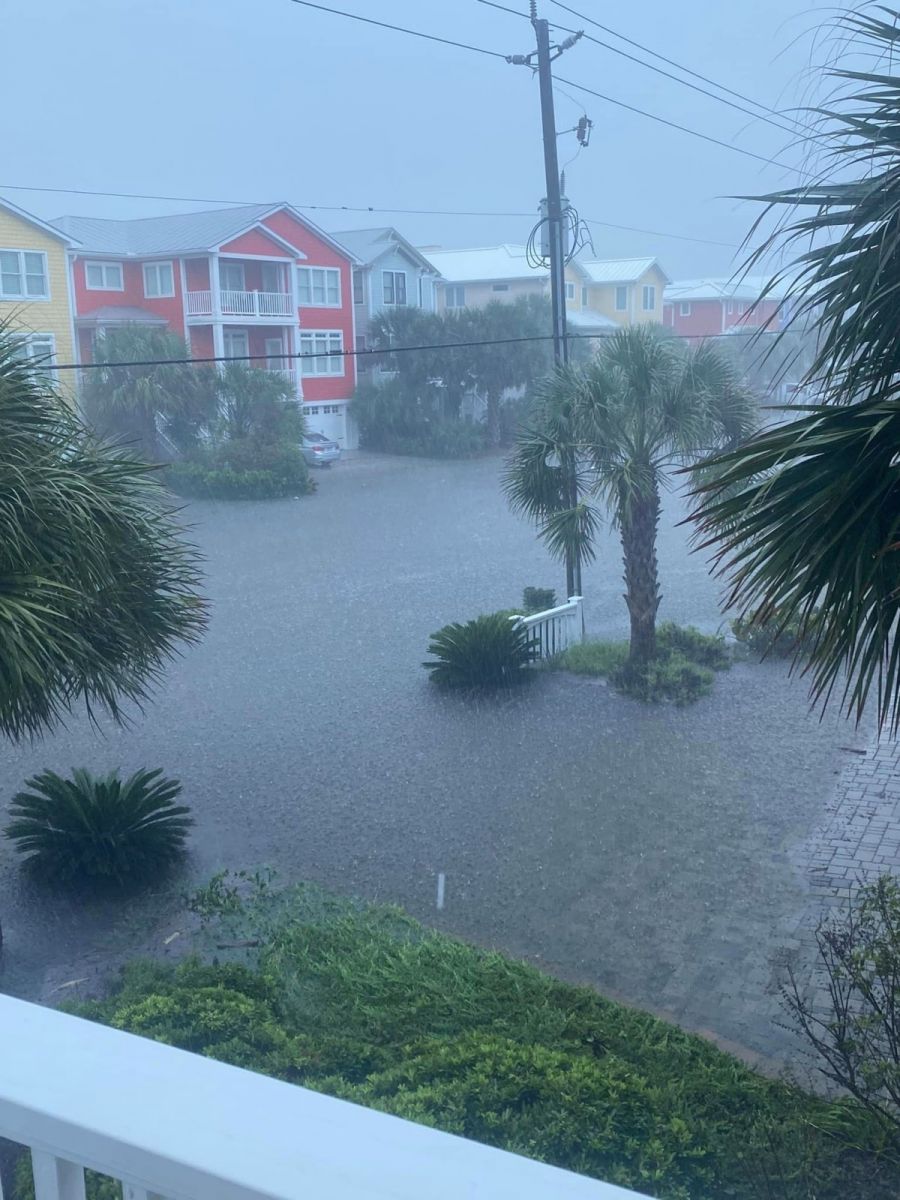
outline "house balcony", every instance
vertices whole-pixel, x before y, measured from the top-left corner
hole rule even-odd
[[[0,1074],[0,1136],[31,1150],[36,1200],[85,1200],[85,1166],[120,1181],[127,1200],[459,1200],[475,1196],[509,1200],[637,1200],[635,1193],[193,1054],[7,996],[0,996],[0,1027],[3,1031],[3,1065]]]
[[[223,290],[219,293],[220,301],[220,312],[215,311],[213,290],[206,289],[185,292],[187,318],[218,319],[219,315],[226,319],[233,318],[241,321],[254,320],[271,323],[273,319],[296,318],[297,314],[293,306],[293,298],[289,292],[275,292]]]

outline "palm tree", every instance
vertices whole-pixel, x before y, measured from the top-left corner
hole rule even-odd
[[[874,686],[879,723],[900,724],[900,481],[897,476],[900,425],[900,74],[891,64],[900,42],[900,10],[878,6],[872,13],[856,12],[842,16],[843,51],[855,69],[829,69],[828,75],[839,82],[836,98],[816,113],[826,153],[824,172],[801,186],[767,195],[765,215],[778,214],[780,219],[751,262],[776,250],[787,264],[771,285],[788,284],[792,321],[812,324],[819,333],[818,350],[804,381],[821,401],[795,420],[754,439],[716,464],[723,476],[700,484],[699,528],[730,588],[730,600],[746,617],[799,624],[815,698],[826,702],[838,686],[848,709],[861,716]],[[858,69],[862,53],[871,57],[871,69]]]
[[[505,487],[512,507],[535,520],[552,553],[561,558],[571,550],[586,561],[594,556],[593,539],[601,517],[593,501],[600,500],[620,534],[624,561],[625,597],[630,619],[629,669],[640,673],[655,656],[656,615],[661,598],[655,549],[661,491],[668,483],[670,470],[707,455],[712,448],[734,445],[748,434],[755,408],[727,361],[707,344],[692,349],[650,324],[622,329],[602,344],[594,361],[586,367],[561,369],[542,388],[532,418],[519,437],[506,474]],[[568,456],[574,455],[580,501],[574,504],[566,486]]]
[[[137,324],[132,324],[109,330],[96,341],[93,361],[100,365],[85,372],[83,399],[87,415],[102,434],[120,437],[137,444],[150,462],[162,460],[161,434],[169,423],[183,443],[195,440],[200,430],[216,413],[216,373],[205,366],[176,361],[191,358],[184,339],[165,329]]]
[[[98,705],[119,718],[123,701],[140,701],[180,644],[197,639],[205,626],[205,605],[197,594],[199,576],[195,553],[181,541],[178,526],[150,467],[124,451],[97,443],[49,383],[46,372],[21,358],[21,344],[7,326],[0,326],[0,731],[13,739],[41,732],[83,700],[91,713]]]

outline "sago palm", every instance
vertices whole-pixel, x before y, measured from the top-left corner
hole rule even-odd
[[[789,303],[794,320],[813,324],[819,331],[819,350],[805,381],[821,402],[796,419],[754,439],[716,464],[724,473],[717,481],[701,483],[698,519],[705,546],[713,546],[719,570],[729,582],[731,601],[747,619],[798,627],[815,697],[823,701],[839,686],[849,710],[861,716],[874,687],[879,722],[900,723],[900,668],[897,626],[900,615],[900,484],[897,465],[900,440],[900,77],[891,60],[900,45],[899,9],[880,7],[842,17],[847,61],[870,55],[871,69],[832,69],[827,73],[838,81],[839,96],[816,114],[827,149],[824,172],[812,181],[762,198],[781,221],[756,256],[778,250],[789,263],[775,283],[792,282]]]
[[[622,329],[602,344],[595,359],[587,367],[562,370],[551,376],[540,391],[537,406],[519,438],[506,474],[505,487],[512,507],[534,519],[551,552],[561,558],[574,547],[586,561],[594,555],[593,538],[601,518],[598,500],[620,533],[624,561],[625,597],[630,619],[629,669],[641,672],[655,655],[656,616],[661,598],[656,557],[656,540],[661,490],[668,485],[671,470],[707,455],[713,448],[731,446],[743,439],[752,427],[754,405],[726,360],[708,345],[690,349],[653,324]],[[565,466],[569,455],[575,457],[579,502],[572,505]]]
[[[20,357],[19,343],[10,329],[0,326],[0,733],[14,737],[41,732],[80,701],[119,714],[122,700],[139,701],[180,643],[198,638],[205,625],[205,606],[197,594],[199,575],[195,553],[185,544],[152,469],[126,452],[97,443],[40,372]]]

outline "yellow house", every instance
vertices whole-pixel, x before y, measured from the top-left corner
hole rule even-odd
[[[0,321],[8,323],[24,337],[24,354],[46,362],[71,363],[75,361],[74,314],[68,252],[78,244],[59,230],[6,200],[0,199]],[[74,371],[60,372],[62,387],[71,394],[75,386]]]
[[[654,257],[599,260],[578,260],[578,267],[585,277],[579,294],[585,306],[622,326],[651,322],[663,323],[663,298],[665,287],[670,281]]]

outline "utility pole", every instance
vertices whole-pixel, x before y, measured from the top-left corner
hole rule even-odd
[[[576,32],[551,49],[548,20],[537,18],[537,0],[530,0],[530,14],[536,40],[536,50],[533,54],[509,56],[508,61],[516,65],[534,66],[532,60],[536,58],[539,83],[547,202],[547,216],[554,359],[557,367],[568,364],[568,348],[565,283],[567,214],[562,211],[551,62],[578,41],[583,33]],[[578,490],[576,448],[572,446],[562,452],[560,465],[563,472],[566,506],[574,510],[578,505]],[[566,577],[567,597],[580,596],[582,591],[580,548],[576,545],[566,549]]]

